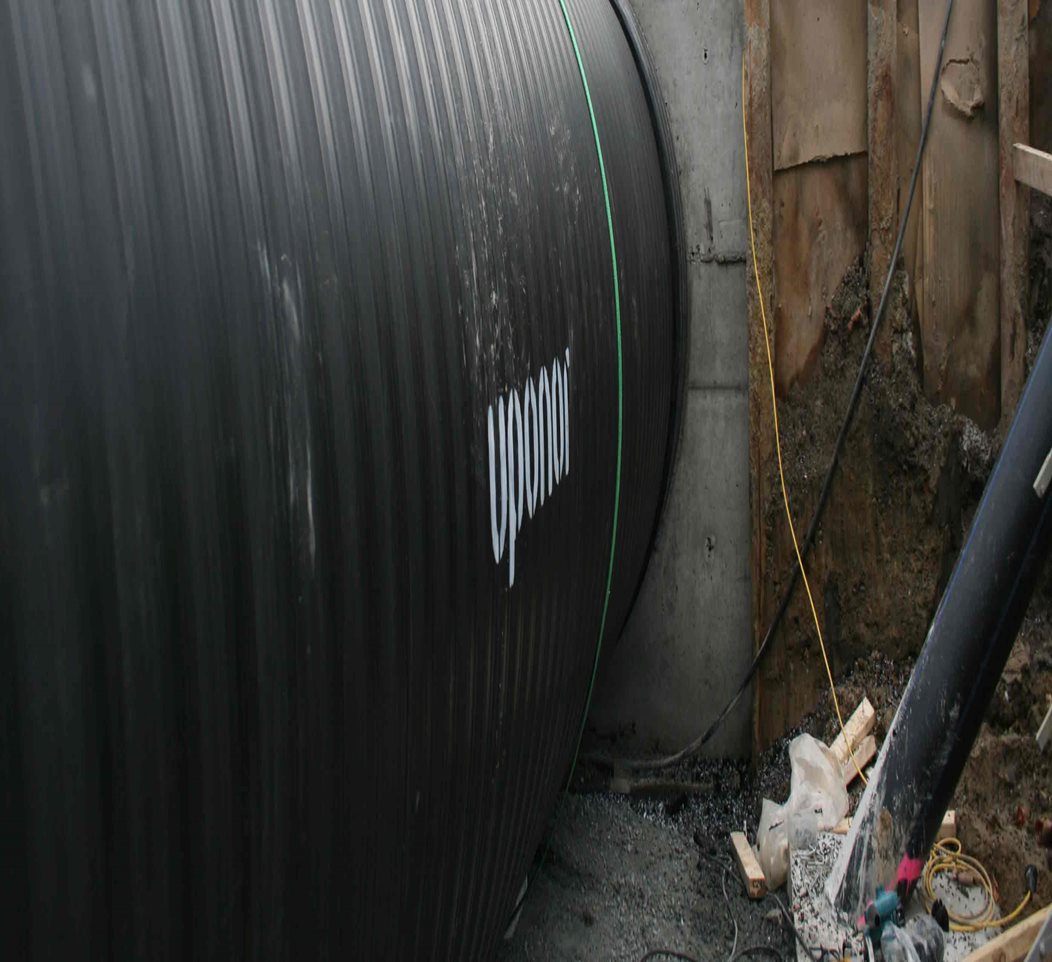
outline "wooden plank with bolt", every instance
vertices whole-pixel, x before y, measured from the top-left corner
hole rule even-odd
[[[936,841],[941,841],[951,837],[956,838],[958,829],[957,814],[955,810],[949,810],[945,815],[936,836]],[[849,832],[852,822],[851,817],[845,817],[831,830],[831,834],[845,835]]]
[[[958,822],[956,810],[949,810],[944,816],[936,837],[936,841],[942,841],[948,838],[959,838],[958,831]]]
[[[843,730],[829,747],[842,767],[851,765],[849,747],[853,752],[866,736],[870,735],[875,726],[876,720],[875,710],[868,698],[864,698],[846,723]]]
[[[868,734],[853,748],[853,761],[851,756],[847,757],[846,761],[842,763],[843,781],[845,787],[850,786],[854,780],[858,777],[860,768],[864,770],[867,765],[871,763],[877,754],[877,744],[874,736]]]
[[[1036,740],[1040,749],[1044,752],[1052,738],[1052,705],[1050,705],[1036,735]]]
[[[1029,146],[1017,143],[1013,149],[1013,173],[1017,181],[1046,194],[1052,196],[1052,155]]]
[[[984,945],[966,957],[965,962],[1021,962],[1035,940],[1052,906],[1046,906],[1023,921],[1018,923],[1008,930]]]
[[[763,898],[767,893],[767,885],[765,876],[756,856],[743,833],[735,832],[730,834],[730,839],[740,874],[746,889],[749,898],[755,900]]]

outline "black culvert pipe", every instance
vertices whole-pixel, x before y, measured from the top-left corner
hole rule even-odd
[[[600,643],[617,638],[639,584],[666,485],[684,365],[685,264],[670,137],[659,123],[644,53],[612,0],[0,0],[0,905],[0,959],[392,959],[490,959],[571,763]]]
[[[926,858],[952,796],[1010,652],[1048,551],[1052,532],[1052,493],[1035,491],[1035,482],[1052,446],[1052,337],[1046,336],[1008,434],[902,700],[893,721],[845,845],[827,885],[827,893],[839,910],[856,917],[878,886],[894,883],[900,874],[913,879]]]

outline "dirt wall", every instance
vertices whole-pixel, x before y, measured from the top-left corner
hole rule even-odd
[[[893,659],[910,659],[918,653],[1000,446],[997,431],[985,431],[947,405],[933,404],[922,390],[917,320],[910,310],[909,276],[900,270],[871,366],[808,566],[812,590],[835,677],[878,652]],[[784,470],[800,538],[812,515],[869,331],[868,279],[863,258],[848,272],[825,312],[822,353],[812,377],[779,402]],[[758,740],[761,747],[773,741],[828,695],[828,684],[807,598],[800,586],[769,657],[762,668],[757,709]],[[1035,197],[1032,207],[1027,364],[1032,360],[1052,314],[1052,200]],[[768,466],[767,489],[771,493],[762,507],[771,598],[780,597],[792,569],[792,552],[775,462]]]

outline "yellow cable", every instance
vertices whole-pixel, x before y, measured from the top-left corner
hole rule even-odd
[[[814,621],[838,722],[852,762],[863,784],[869,784],[856,759],[846,733],[845,727],[817,612],[795,530],[783,468],[774,369],[763,293],[758,270],[753,222],[747,125],[746,78],[744,59],[742,65],[742,112],[746,177],[748,224],[753,267],[764,332],[767,359],[769,371],[777,460],[781,490],[789,529],[796,557]]]
[[[923,872],[923,893],[929,912],[937,897],[934,886],[935,878],[940,874],[951,873],[955,876],[962,872],[970,873],[986,893],[987,899],[984,908],[970,917],[948,912],[951,931],[969,933],[991,928],[1003,927],[1015,921],[1030,902],[1031,894],[1028,890],[1012,912],[1000,918],[993,917],[996,906],[993,882],[986,868],[978,859],[963,853],[961,842],[956,838],[947,838],[934,844]]]

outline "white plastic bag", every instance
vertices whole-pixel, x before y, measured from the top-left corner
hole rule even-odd
[[[776,890],[784,884],[788,873],[789,857],[788,827],[786,806],[780,806],[768,799],[764,799],[757,834],[757,857],[766,879],[769,890]]]
[[[828,747],[810,735],[804,734],[794,738],[789,747],[791,770],[791,794],[785,805],[780,806],[768,799],[763,800],[756,845],[758,859],[766,877],[769,890],[776,890],[784,884],[788,874],[790,849],[804,850],[815,846],[818,832],[834,828],[848,812],[849,801],[839,763]]]
[[[789,747],[791,770],[791,790],[788,804],[789,842],[791,848],[803,849],[813,847],[817,839],[817,833],[834,828],[846,815],[849,805],[849,796],[844,785],[840,764],[829,748],[809,734],[802,734],[793,739]]]

